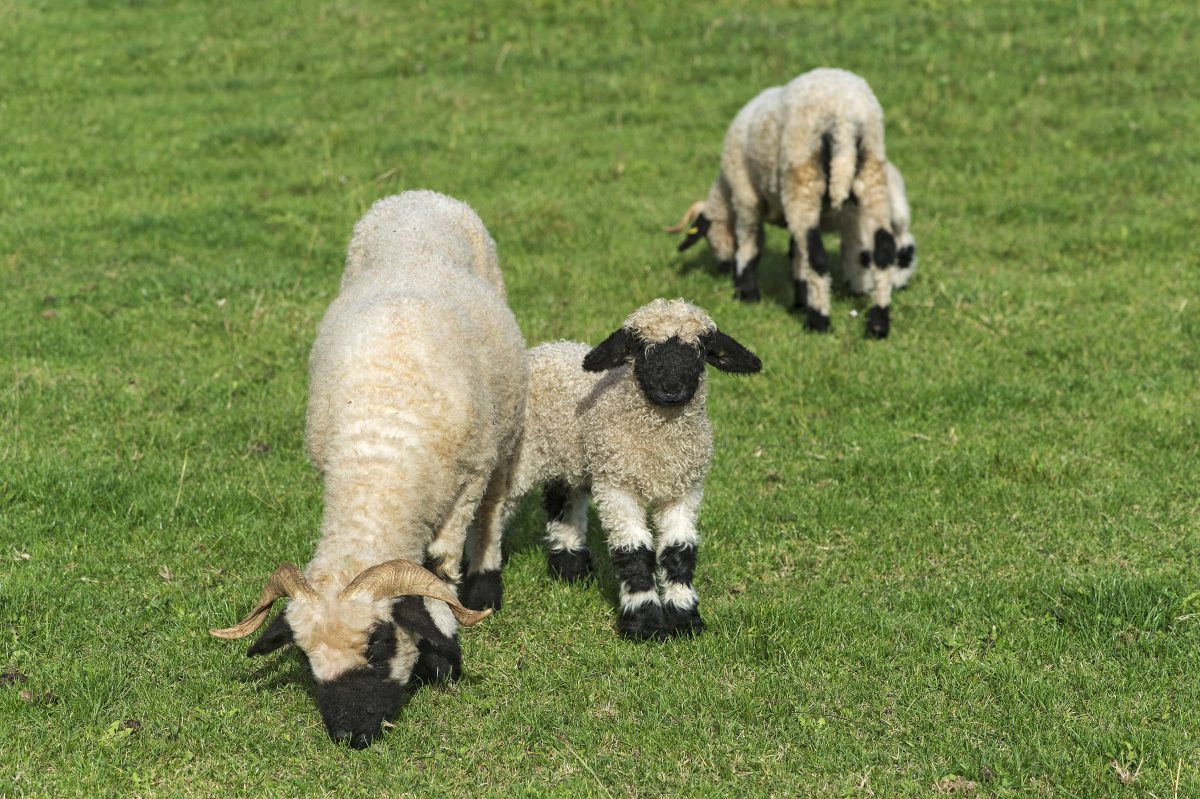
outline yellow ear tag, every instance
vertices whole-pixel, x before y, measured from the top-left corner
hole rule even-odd
[[[698,233],[699,232],[699,228],[697,226],[693,226],[689,228],[688,233],[690,235],[694,235]]]

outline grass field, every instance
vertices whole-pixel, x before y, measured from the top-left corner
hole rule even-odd
[[[466,3],[0,2],[0,770],[0,795],[254,796],[917,796],[1194,797],[1200,795],[1200,443],[1196,209],[1200,203],[1200,72],[1195,67],[1200,11],[1181,2],[916,2],[643,4],[554,0],[478,8]],[[702,512],[698,588],[709,631],[697,640],[638,646],[616,638],[610,566],[590,588],[559,585],[546,578],[536,498],[509,531],[505,610],[464,635],[466,678],[417,693],[384,739],[361,753],[330,745],[297,655],[252,661],[205,631],[239,619],[279,561],[307,562],[318,532],[320,487],[302,449],[307,347],[336,286],[351,225],[376,197],[422,186],[470,201],[497,237],[513,307],[529,343],[564,337],[596,342],[652,296],[689,297],[764,360],[761,376],[712,378],[717,453]],[[889,341],[864,340],[862,298],[835,297],[832,335],[807,335],[793,313],[784,233],[769,234],[761,305],[739,305],[702,246],[681,257],[661,229],[708,189],[728,120],[756,92],[821,64],[854,69],[869,80],[887,111],[889,154],[907,175],[921,262],[912,286],[897,297]]]

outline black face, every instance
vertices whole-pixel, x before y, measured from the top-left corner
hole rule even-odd
[[[599,372],[618,367],[632,360],[634,372],[644,395],[653,403],[664,406],[686,405],[695,395],[706,363],[724,372],[746,374],[759,372],[762,362],[751,352],[727,335],[715,329],[702,335],[697,346],[684,343],[676,336],[663,343],[649,345],[630,330],[623,327],[615,331],[586,355],[582,364],[584,371]]]
[[[685,238],[678,246],[677,251],[682,252],[688,249],[701,239],[706,236],[711,226],[711,220],[704,214],[700,214],[691,226],[687,230]]]
[[[381,735],[383,721],[397,715],[409,695],[408,686],[390,678],[391,664],[397,649],[397,627],[418,636],[418,657],[410,677],[410,685],[458,678],[461,674],[461,650],[456,636],[448,636],[437,627],[420,597],[406,596],[396,599],[393,605],[393,624],[379,624],[372,632],[365,651],[368,665],[350,672],[335,680],[316,684],[317,701],[324,722],[332,739],[358,749],[365,748]],[[283,614],[279,613],[247,652],[248,656],[268,654],[294,642],[294,635]]]
[[[662,406],[676,406],[688,403],[696,393],[705,369],[705,359],[699,347],[684,343],[676,336],[665,342],[649,346],[639,341],[634,353],[634,371],[643,394],[653,403]]]
[[[364,749],[381,735],[383,720],[395,716],[407,699],[404,685],[390,678],[390,662],[396,651],[396,634],[393,624],[377,625],[371,635],[367,647],[368,666],[351,671],[332,681],[316,683],[317,703],[330,736],[336,742],[345,742],[355,749]]]

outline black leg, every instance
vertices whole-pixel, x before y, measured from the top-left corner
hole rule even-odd
[[[623,637],[636,640],[659,639],[664,637],[662,608],[657,595],[654,572],[655,566],[655,553],[645,546],[631,549],[615,549],[610,552],[611,560],[620,582],[620,610],[618,629]]]
[[[822,237],[818,228],[814,227],[807,230],[805,236],[806,252],[810,268],[824,282],[828,283],[829,265],[828,255],[823,245]],[[808,299],[807,286],[805,295],[806,309],[806,328],[814,332],[826,332],[830,330],[830,319],[828,315],[820,310],[807,305]]]
[[[690,637],[700,633],[705,625],[698,611],[698,598],[692,584],[697,554],[695,544],[680,544],[664,548],[658,559],[658,564],[663,574],[663,607],[665,632],[672,636]]]
[[[503,588],[500,570],[488,570],[470,574],[464,579],[460,589],[460,602],[469,609],[482,610],[486,608],[500,609],[502,605]]]
[[[740,274],[735,273],[734,278],[735,292],[734,297],[745,302],[758,302],[761,298],[757,277],[757,268],[760,256],[755,256],[744,268]]]

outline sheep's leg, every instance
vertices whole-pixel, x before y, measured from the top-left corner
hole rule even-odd
[[[839,213],[839,230],[844,278],[848,289],[855,294],[864,294],[873,290],[873,278],[869,270],[871,256],[866,240],[863,236],[863,230],[857,206],[845,205]]]
[[[698,595],[692,583],[697,555],[698,535],[696,521],[704,486],[698,484],[680,498],[660,504],[655,510],[654,520],[658,533],[657,559],[660,575],[665,631],[670,635],[689,637],[700,633],[704,628],[704,623],[698,611]]]
[[[427,560],[431,562],[433,571],[441,578],[453,584],[457,584],[461,576],[461,565],[467,534],[488,482],[487,477],[469,477],[454,501],[452,508],[441,526],[435,534],[427,550]]]
[[[734,274],[735,298],[746,302],[758,302],[761,298],[757,276],[757,269],[764,239],[761,221],[756,215],[739,208],[737,212],[736,225],[737,249],[736,247]]]
[[[807,284],[804,280],[797,276],[797,271],[796,260],[798,256],[798,246],[794,236],[789,236],[788,262],[793,264],[794,284],[794,297],[793,308],[797,310],[803,309],[807,307]]]
[[[871,255],[873,285],[872,294],[873,304],[867,315],[866,335],[873,338],[886,338],[889,332],[893,265],[896,260],[896,241],[891,228],[890,209],[884,161],[880,158],[868,156],[864,161],[859,177],[864,190],[859,198],[862,236],[873,243]]]
[[[568,582],[575,582],[589,577],[593,572],[591,555],[586,543],[588,499],[590,493],[583,489],[573,489],[563,482],[554,480],[544,488],[543,503],[548,519],[546,528],[548,568],[551,575]]]
[[[611,560],[620,582],[618,631],[623,637],[638,640],[663,638],[663,612],[655,581],[655,552],[653,548],[653,538],[647,525],[644,509],[636,497],[610,486],[596,485],[594,489],[598,514],[606,532]]]
[[[788,228],[797,241],[792,260],[797,305],[802,302],[806,310],[806,327],[811,331],[824,332],[830,330],[831,280],[828,258],[821,239],[820,226],[821,200],[826,183],[819,159],[814,158],[790,168],[785,176],[783,199],[785,216]]]
[[[506,514],[506,497],[509,485],[509,469],[501,466],[493,475],[471,526],[468,549],[469,566],[460,591],[460,600],[466,607],[477,610],[486,608],[501,609],[503,590],[501,575],[502,557],[501,541]]]

